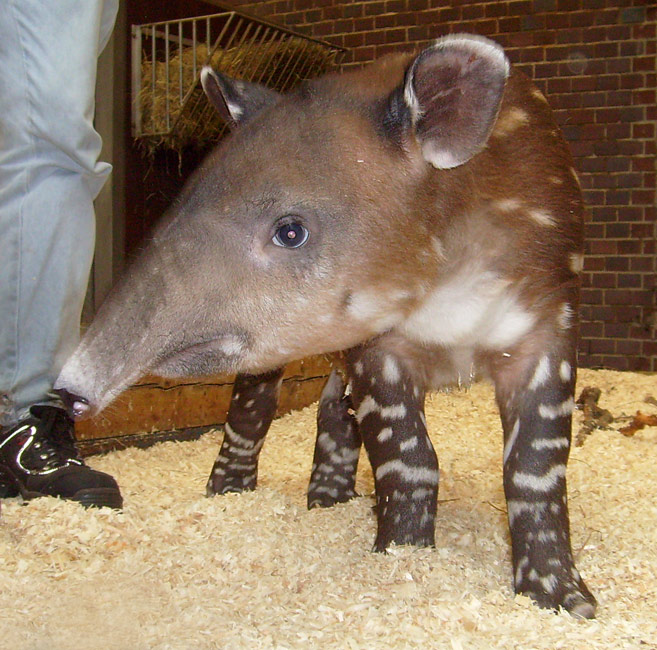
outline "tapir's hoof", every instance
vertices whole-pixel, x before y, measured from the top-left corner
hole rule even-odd
[[[585,585],[581,580],[576,583],[569,580],[566,584],[560,586],[551,593],[543,589],[537,590],[536,588],[519,591],[529,597],[539,606],[548,609],[558,610],[563,608],[576,618],[589,619],[595,618],[597,601]]]
[[[342,491],[332,488],[327,488],[323,486],[319,486],[312,490],[308,489],[307,502],[308,509],[319,508],[326,508],[331,507],[339,503],[345,503],[358,496],[360,496],[352,489],[347,489]]]
[[[386,553],[392,545],[400,546],[411,546],[419,548],[428,547],[435,547],[435,536],[433,533],[429,534],[418,534],[410,532],[396,536],[392,537],[385,535],[378,535],[372,548],[372,552],[382,553]]]
[[[419,547],[435,547],[435,539],[436,493],[424,501],[410,499],[405,495],[397,495],[393,497],[377,495],[377,501],[374,509],[377,516],[377,536],[373,548],[373,552],[385,552],[392,545],[407,545]]]
[[[257,481],[257,475],[221,474],[217,474],[214,470],[210,476],[206,485],[206,496],[211,497],[217,495],[229,493],[240,493],[255,490]]]

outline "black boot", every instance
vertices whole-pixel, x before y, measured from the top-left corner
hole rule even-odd
[[[16,496],[20,493],[25,500],[43,496],[51,496],[79,502],[84,506],[109,507],[117,509],[122,508],[122,499],[117,483],[110,475],[91,469],[81,459],[76,449],[73,437],[73,422],[63,408],[46,405],[38,405],[30,408],[31,416],[11,427],[3,428],[0,433],[0,497]]]

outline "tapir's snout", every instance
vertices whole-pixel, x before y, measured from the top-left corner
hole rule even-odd
[[[57,389],[56,391],[70,415],[76,419],[81,419],[90,414],[91,410],[88,400],[84,397],[72,393],[65,389]]]

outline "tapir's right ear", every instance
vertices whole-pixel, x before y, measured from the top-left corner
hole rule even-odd
[[[407,70],[403,90],[403,100],[410,114],[412,137],[416,138],[421,146],[423,157],[436,168],[447,169],[463,164],[484,148],[496,120],[509,71],[509,64],[503,50],[498,44],[482,37],[459,34],[443,37],[419,54]]]
[[[254,83],[233,79],[213,69],[209,66],[205,66],[201,72],[201,83],[208,98],[225,122],[232,126],[236,126],[246,121],[266,107],[276,102],[279,97],[278,93],[262,85]]]

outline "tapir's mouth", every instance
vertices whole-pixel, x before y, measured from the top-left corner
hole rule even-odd
[[[242,334],[221,334],[221,335],[181,346],[171,347],[160,354],[152,372],[161,376],[172,377],[213,374],[213,373],[230,371],[244,355],[249,348],[247,336]]]

